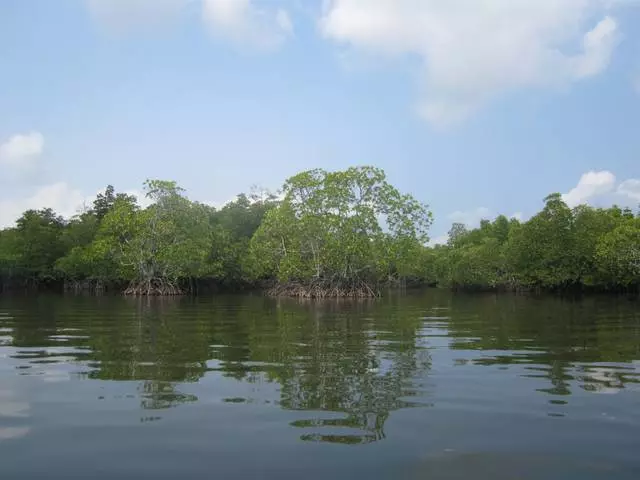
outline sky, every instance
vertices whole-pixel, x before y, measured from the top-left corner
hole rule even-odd
[[[569,205],[626,205],[635,209],[640,202],[640,2],[633,0],[1,0],[0,5],[0,227],[11,225],[25,209],[48,207],[70,217],[110,183],[119,191],[139,194],[145,178],[175,179],[192,199],[220,206],[255,185],[276,190],[288,176],[309,168],[339,169],[356,164],[383,167],[391,183],[429,205],[435,217],[431,238],[442,242],[453,221],[473,226],[499,214],[525,219],[539,211],[547,194],[560,191]]]

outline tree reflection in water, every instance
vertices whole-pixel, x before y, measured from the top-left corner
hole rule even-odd
[[[265,382],[279,384],[279,404],[282,409],[313,412],[312,419],[292,421],[293,426],[311,431],[300,436],[303,440],[348,443],[365,443],[383,439],[385,422],[393,410],[423,404],[408,399],[415,394],[411,387],[413,377],[425,375],[430,366],[428,350],[418,346],[417,337],[420,331],[419,316],[402,315],[390,304],[380,305],[373,302],[314,302],[278,301],[256,297],[244,297],[244,304],[230,308],[214,304],[207,308],[190,299],[144,299],[136,301],[136,318],[114,315],[112,328],[96,328],[90,335],[92,362],[96,368],[89,374],[90,378],[106,380],[140,380],[139,393],[142,409],[157,410],[197,401],[197,396],[180,392],[179,384],[198,381],[205,375],[218,375],[254,384]],[[244,403],[253,399],[225,398],[226,403]],[[324,418],[321,412],[345,415],[340,418]]]
[[[69,374],[55,367],[73,364],[81,372],[74,375],[99,381],[136,382],[144,422],[161,419],[161,411],[213,395],[230,408],[235,404],[274,405],[291,413],[288,420],[304,441],[361,444],[385,439],[385,424],[394,410],[429,406],[435,396],[436,381],[430,377],[433,348],[442,348],[453,368],[516,368],[518,377],[531,378],[531,391],[549,397],[549,403],[564,409],[577,388],[594,393],[614,393],[639,386],[640,331],[637,311],[632,305],[597,297],[571,300],[504,295],[456,295],[435,292],[423,297],[393,297],[372,301],[308,301],[268,299],[258,295],[205,298],[131,298],[50,297],[34,302],[8,301],[4,307],[10,313],[2,322],[2,340],[23,375]],[[226,388],[222,395],[205,387],[204,376],[219,382]]]

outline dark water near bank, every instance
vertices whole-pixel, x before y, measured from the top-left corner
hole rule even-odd
[[[551,479],[640,478],[640,303],[621,298],[595,297],[578,300],[505,296],[467,296],[432,292],[371,302],[302,302],[249,296],[140,300],[104,297],[0,297],[0,479],[72,478],[113,479],[146,478],[294,478],[317,479],[360,478]]]

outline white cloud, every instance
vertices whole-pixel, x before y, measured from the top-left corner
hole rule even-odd
[[[448,234],[444,234],[431,239],[430,240],[427,245],[431,247],[433,247],[437,245],[446,245],[449,239],[449,235]]]
[[[30,427],[2,427],[0,430],[0,441],[11,439],[24,437],[31,431]]]
[[[145,209],[153,203],[146,195],[143,191],[135,189],[131,189],[123,192],[128,195],[132,195],[136,198],[138,207]],[[91,204],[95,198],[95,196],[91,198]],[[118,193],[120,192],[115,192]]]
[[[92,18],[101,25],[111,31],[120,32],[147,26],[156,26],[167,22],[179,16],[191,0],[87,0],[87,7]]]
[[[616,178],[614,174],[609,171],[590,171],[582,175],[577,185],[567,193],[563,194],[562,198],[569,207],[574,207],[581,204],[589,203],[589,201],[598,197],[612,192],[615,188]]]
[[[31,196],[19,198],[0,200],[0,228],[5,228],[13,225],[15,221],[27,210],[34,209],[50,208],[65,218],[70,218],[86,209],[91,207],[98,193],[103,193],[104,189],[92,195],[86,195],[80,190],[72,187],[65,182],[58,182],[38,188]],[[132,189],[124,192],[137,198],[138,205],[143,209],[152,203],[141,190]]]
[[[485,219],[489,219],[493,217],[492,212],[488,208],[484,207],[479,207],[473,210],[465,211],[456,211],[448,215],[449,220],[455,223],[462,223],[468,227],[473,228],[479,226],[481,220]]]
[[[234,197],[225,201],[219,201],[211,200],[203,201],[202,203],[209,206],[214,208],[217,210],[219,210],[223,208],[227,205],[237,200],[237,196],[234,196]]]
[[[463,120],[484,104],[503,92],[524,88],[563,85],[598,74],[606,68],[618,38],[616,20],[609,15],[609,8],[621,2],[606,0],[573,0],[551,1],[529,0],[327,0],[320,26],[325,36],[360,50],[376,54],[412,56],[419,60],[423,68],[422,96],[417,110],[430,122],[441,127]]]
[[[291,19],[287,11],[282,9],[278,9],[276,13],[276,23],[282,32],[288,35],[292,35],[294,30],[293,29],[293,24]]]
[[[85,0],[90,15],[100,25],[110,32],[126,32],[131,30],[162,25],[178,18],[187,11],[191,11],[190,7],[201,8],[202,20],[212,35],[240,46],[268,50],[278,47],[289,37],[293,35],[293,23],[287,11],[282,8],[264,6],[264,3],[256,0]]]
[[[640,202],[640,179],[628,179],[620,184],[617,189],[617,193],[618,193],[638,202]]]
[[[213,35],[229,41],[237,45],[268,50],[280,46],[287,38],[293,34],[293,25],[288,13],[284,9],[259,7],[251,0],[203,0],[203,20]]]
[[[576,186],[567,193],[562,195],[562,199],[572,208],[581,204],[596,203],[600,206],[604,206],[616,204],[629,207],[634,202],[640,202],[640,179],[628,179],[618,184],[615,176],[612,172],[604,170],[602,171],[590,171],[583,174]],[[446,216],[450,222],[463,224],[468,228],[477,228],[483,219],[494,221],[496,216],[492,211],[485,207],[479,207],[474,209],[462,211],[456,211]],[[519,210],[508,217],[522,222],[529,218]],[[447,236],[443,235],[430,240],[429,244],[445,243]]]
[[[78,190],[72,188],[67,184],[63,182],[59,182],[39,188],[32,196],[26,198],[5,200],[0,200],[0,228],[11,226],[21,216],[23,212],[29,209],[51,208],[59,214],[66,217],[74,216],[86,200],[84,195]]]
[[[589,171],[582,175],[577,185],[567,193],[563,194],[562,197],[569,207],[574,207],[581,204],[592,204],[607,205],[616,204],[626,206],[630,206],[634,203],[640,202],[640,179],[631,178],[618,183],[615,175],[611,171]]]
[[[17,134],[12,136],[0,145],[0,166],[15,169],[23,169],[32,167],[37,158],[42,154],[44,147],[44,136],[38,132],[31,132],[26,134]]]
[[[583,54],[571,58],[572,62],[570,66],[575,79],[587,78],[598,74],[605,70],[609,63],[611,55],[618,41],[617,30],[617,22],[612,18],[607,16],[596,25],[594,29],[585,34],[583,40]]]

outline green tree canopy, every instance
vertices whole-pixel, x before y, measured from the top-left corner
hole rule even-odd
[[[411,249],[427,241],[427,232],[431,222],[431,214],[425,206],[409,195],[404,195],[387,182],[384,171],[373,167],[353,167],[343,171],[329,172],[319,169],[303,172],[288,179],[283,186],[284,199],[280,205],[269,212],[250,243],[255,273],[260,276],[275,276],[281,284],[292,283],[303,284],[299,294],[312,295],[370,294],[381,279],[404,274],[407,265],[402,262]]]

